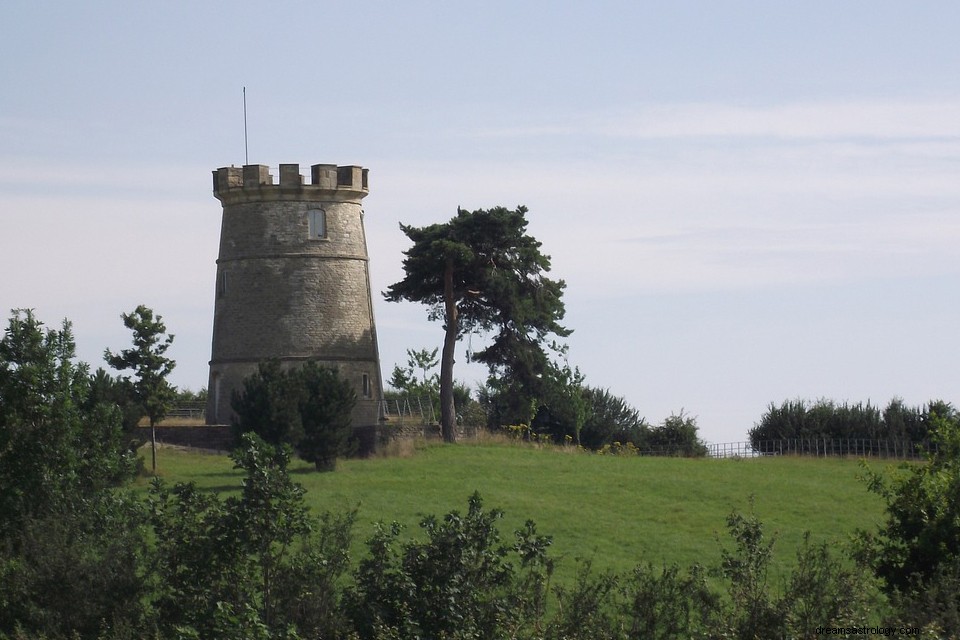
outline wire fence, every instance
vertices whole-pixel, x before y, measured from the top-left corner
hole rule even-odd
[[[935,445],[928,441],[918,442],[903,439],[819,438],[800,438],[796,439],[765,440],[754,443],[750,442],[707,443],[708,456],[716,458],[726,458],[735,457],[746,458],[781,455],[824,457],[850,457],[865,458],[872,457],[910,460],[922,458],[925,452],[935,450]]]
[[[405,424],[424,425],[437,423],[437,417],[433,402],[428,397],[416,396],[402,396],[394,398],[380,400],[380,416],[403,427]]]
[[[199,419],[204,417],[206,404],[205,402],[184,402],[176,405],[167,412],[166,418],[182,418]]]

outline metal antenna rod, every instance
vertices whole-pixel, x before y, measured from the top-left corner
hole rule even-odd
[[[244,85],[243,90],[243,101],[244,123],[244,135],[245,157],[245,164],[249,164],[248,147],[247,124],[246,92],[246,89]]]

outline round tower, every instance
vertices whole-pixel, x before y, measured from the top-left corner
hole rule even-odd
[[[357,403],[353,413],[353,426],[377,425],[382,387],[361,202],[368,193],[368,170],[357,166],[312,165],[310,184],[306,183],[297,164],[281,164],[278,185],[265,165],[226,167],[213,171],[213,195],[222,202],[223,211],[216,283],[215,309],[206,416],[208,424],[227,424],[232,420],[231,391],[242,390],[244,379],[256,371],[260,362],[274,358],[290,368],[311,359],[338,369],[341,377],[349,380],[356,390]]]

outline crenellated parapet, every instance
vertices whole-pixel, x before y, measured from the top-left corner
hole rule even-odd
[[[300,164],[280,164],[279,169],[279,182],[275,182],[268,165],[245,165],[241,167],[222,167],[213,172],[213,194],[224,203],[251,200],[317,199],[332,198],[347,200],[359,200],[368,194],[368,169],[352,165],[315,164],[310,167],[310,182],[306,181],[300,170]]]

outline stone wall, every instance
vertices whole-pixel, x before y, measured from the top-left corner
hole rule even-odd
[[[375,398],[381,397],[382,387],[361,201],[368,191],[366,170],[356,166],[314,165],[311,169],[311,183],[306,185],[297,164],[281,165],[278,185],[264,165],[222,168],[214,172],[214,194],[223,204],[223,213],[217,274],[207,422],[211,424],[230,422],[230,392],[241,389],[243,379],[255,372],[260,361],[274,358],[291,367],[311,359],[332,366],[355,387],[358,401],[352,417],[355,425],[377,425],[379,416]]]
[[[230,427],[226,425],[186,426],[161,426],[156,426],[156,438],[159,443],[216,451],[229,451],[233,448],[232,432]],[[150,427],[137,427],[138,436],[144,441],[150,442]]]
[[[161,426],[155,428],[158,443],[222,452],[229,451],[233,448],[232,428],[227,425],[179,426]],[[439,425],[421,425],[409,423],[401,426],[387,425],[370,425],[354,427],[353,438],[357,448],[354,454],[363,457],[370,455],[379,447],[393,439],[440,439]],[[475,429],[458,427],[458,438],[467,438],[475,436]],[[150,427],[138,427],[137,433],[143,441],[150,442]]]

